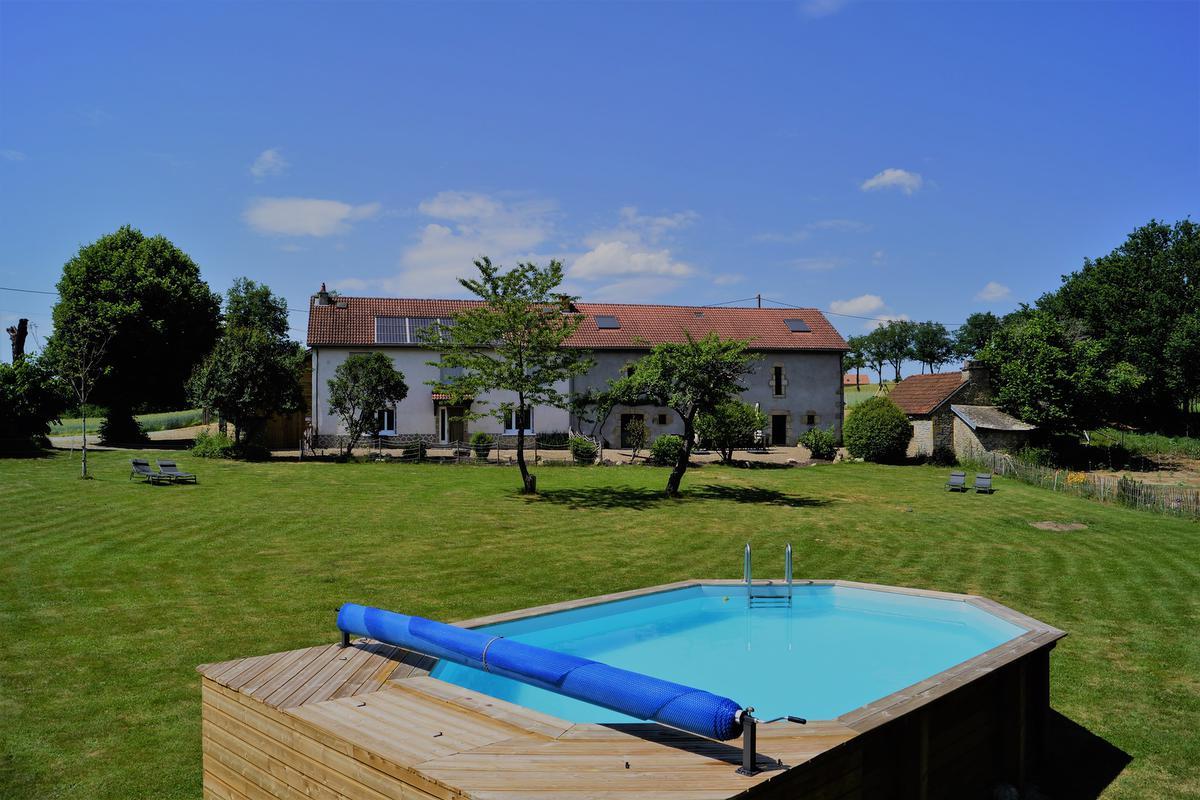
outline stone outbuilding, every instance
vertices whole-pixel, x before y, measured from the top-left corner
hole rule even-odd
[[[1014,451],[1028,444],[1030,435],[1037,428],[1002,411],[991,403],[990,387],[986,370],[979,362],[969,362],[962,371],[909,376],[898,383],[890,391],[890,398],[905,412],[913,426],[914,434],[907,453],[910,457],[933,454],[937,449],[952,452],[959,458],[970,458],[997,451]]]

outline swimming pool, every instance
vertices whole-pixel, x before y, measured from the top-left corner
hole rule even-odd
[[[986,652],[1025,633],[1025,629],[962,600],[828,584],[792,586],[790,606],[781,602],[750,608],[744,585],[701,584],[501,622],[479,628],[514,640],[591,659],[730,697],[744,706],[753,706],[759,719],[793,715],[814,719],[831,719],[910,686]],[[637,721],[610,710],[466,666],[443,660],[432,670],[431,677],[577,723],[605,723]],[[773,585],[768,591],[783,595],[787,588]]]

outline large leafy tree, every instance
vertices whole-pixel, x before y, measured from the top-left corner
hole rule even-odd
[[[927,366],[931,374],[935,373],[940,367],[953,359],[955,351],[954,341],[944,324],[928,321],[912,325],[912,357],[922,364],[922,373]]]
[[[395,369],[391,359],[381,352],[352,354],[336,368],[334,377],[328,381],[330,410],[341,418],[348,435],[345,456],[349,457],[363,435],[378,432],[378,414],[381,409],[393,407],[407,396],[408,387],[401,372]]]
[[[632,373],[613,382],[610,389],[615,402],[626,405],[653,405],[672,408],[684,423],[684,445],[669,477],[665,493],[669,496],[677,496],[682,478],[687,470],[694,442],[697,416],[715,413],[718,407],[738,397],[745,388],[741,382],[743,377],[751,372],[757,356],[749,351],[749,343],[741,340],[723,340],[714,333],[698,340],[688,336],[685,342],[659,344],[635,363]]]
[[[893,320],[877,328],[869,334],[879,356],[894,369],[894,379],[898,382],[901,378],[901,368],[904,362],[913,357],[913,345],[915,325],[907,320]]]
[[[218,334],[220,300],[200,277],[198,265],[185,253],[161,235],[149,237],[127,225],[83,247],[65,264],[58,288],[59,300],[53,310],[54,332],[47,344],[48,355],[60,364],[69,350],[76,354],[102,351],[103,373],[96,382],[93,401],[108,407],[105,436],[112,441],[129,441],[143,436],[132,417],[134,408],[170,408],[183,402],[187,380],[195,365],[210,351]]]
[[[995,333],[1003,324],[1001,319],[996,314],[989,312],[976,312],[969,315],[964,323],[957,329],[954,339],[954,355],[964,359],[969,359],[973,357],[988,344]]]
[[[1200,226],[1188,219],[1170,225],[1154,220],[1132,232],[1124,243],[1105,256],[1085,262],[1080,270],[1065,276],[1060,289],[1039,299],[1037,307],[1059,319],[1072,337],[1097,343],[1098,368],[1111,371],[1124,362],[1145,379],[1118,405],[1109,409],[1129,421],[1161,428],[1173,427],[1197,399],[1197,385],[1194,375],[1197,350],[1195,328],[1200,309]]]
[[[303,352],[301,346],[287,338],[286,303],[272,294],[268,287],[240,277],[228,292],[225,330],[209,355],[197,366],[187,384],[189,400],[207,410],[215,411],[234,424],[236,442],[253,441],[271,414],[295,411],[302,406],[302,393],[299,381],[303,362]]]
[[[57,422],[67,403],[65,388],[50,369],[39,358],[24,356],[9,364],[0,363],[0,451],[16,451],[45,445],[51,422]]]
[[[568,408],[571,402],[564,385],[572,377],[586,372],[593,363],[588,354],[563,346],[580,325],[583,317],[569,311],[569,299],[556,292],[564,277],[561,262],[553,261],[545,268],[526,262],[506,272],[485,257],[474,262],[479,274],[477,278],[460,278],[461,285],[483,301],[479,306],[455,316],[453,325],[426,330],[426,343],[441,350],[441,360],[429,363],[442,369],[445,380],[433,382],[438,391],[449,394],[453,403],[470,406],[464,416],[472,420],[490,415],[502,423],[510,417],[516,418],[517,456],[524,493],[536,493],[536,479],[529,472],[525,456],[525,424],[534,405]],[[484,395],[503,391],[505,399],[489,402]]]
[[[696,422],[696,429],[702,441],[710,443],[717,451],[724,463],[731,464],[733,451],[739,447],[745,447],[753,443],[755,434],[765,428],[767,421],[766,414],[750,404],[734,399],[720,404],[712,412],[699,415]]]
[[[989,369],[996,387],[998,404],[1007,411],[1050,432],[1078,432],[1101,421],[1105,411],[1118,399],[1137,389],[1144,378],[1126,361],[1108,368],[1103,362],[1101,342],[1073,335],[1065,325],[1048,312],[1027,308],[1011,315],[977,356]]]

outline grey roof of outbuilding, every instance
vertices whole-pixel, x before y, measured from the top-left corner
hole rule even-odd
[[[981,429],[1004,431],[1030,431],[1035,430],[1036,426],[1022,421],[1010,415],[991,405],[969,405],[951,404],[950,409],[973,430]]]

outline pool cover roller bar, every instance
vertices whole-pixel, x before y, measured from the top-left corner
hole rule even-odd
[[[741,707],[733,700],[701,690],[564,653],[522,643],[482,631],[457,627],[419,617],[348,603],[339,609],[337,624],[343,635],[355,634],[520,681],[533,686],[591,703],[638,719],[651,720],[706,737],[724,741],[740,736],[743,728]]]

